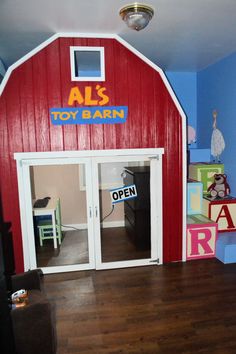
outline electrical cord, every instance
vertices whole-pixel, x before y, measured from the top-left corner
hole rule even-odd
[[[113,213],[114,209],[114,203],[112,206],[112,209],[109,214],[108,214],[103,218],[101,222],[102,222]]]
[[[61,226],[66,228],[76,230],[81,231],[81,229],[74,227],[66,225],[61,224]]]
[[[102,222],[112,214],[114,210],[114,205],[112,205],[112,208],[109,214],[108,214],[100,221]],[[65,227],[69,229],[78,230],[80,231],[81,229],[74,227],[61,224],[62,227]]]

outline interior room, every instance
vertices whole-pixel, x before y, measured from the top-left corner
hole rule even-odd
[[[92,353],[235,354],[236,228],[235,132],[236,50],[235,1],[205,0],[153,0],[130,3],[123,0],[108,1],[56,0],[37,2],[33,0],[15,1],[6,0],[0,4],[0,333],[1,353],[39,354]]]
[[[75,264],[89,263],[88,233],[88,221],[86,197],[86,191],[85,166],[82,164],[67,165],[30,166],[30,170],[34,225],[35,235],[36,261],[38,268],[54,266],[61,266]],[[150,209],[149,181],[148,186],[142,187],[142,194],[146,193],[142,201],[148,200],[146,207],[140,205],[138,210],[142,210],[139,215],[146,219],[144,227],[140,222],[142,233],[136,242],[138,230],[130,231],[132,221],[129,208],[125,213],[125,209],[129,205],[133,206],[132,201],[128,199],[126,202],[112,203],[110,191],[115,190],[121,186],[130,184],[129,171],[145,172],[150,181],[150,163],[146,161],[133,161],[135,162],[100,163],[98,173],[99,179],[100,217],[102,261],[107,262],[135,259],[150,258],[150,212],[146,217],[145,208]],[[35,201],[43,199],[48,196],[51,200],[60,200],[60,218],[59,223],[61,227],[61,238],[60,243],[55,250],[52,240],[53,236],[51,231],[40,244],[40,237],[39,232],[43,219],[48,217],[47,212],[43,215],[37,215]],[[43,209],[39,209],[41,213]],[[136,192],[141,193],[141,190]]]

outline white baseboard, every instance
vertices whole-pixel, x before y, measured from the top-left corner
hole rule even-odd
[[[69,224],[62,226],[62,231],[66,231],[81,230],[86,230],[88,226],[87,225],[86,223],[83,223],[79,224]],[[120,221],[102,222],[102,228],[107,228],[120,227],[124,227],[125,225],[125,224],[124,220],[118,220]]]
[[[79,224],[71,224],[63,225],[62,227],[62,231],[68,231],[79,230],[83,230],[87,229],[87,225],[86,223],[82,224],[83,223]]]
[[[107,228],[120,227],[124,227],[125,225],[125,221],[123,220],[118,220],[120,221],[116,221],[106,222],[107,221],[102,222],[102,228]]]

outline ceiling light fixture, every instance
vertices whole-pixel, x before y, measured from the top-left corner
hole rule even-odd
[[[145,28],[148,24],[152,18],[154,14],[154,10],[149,6],[144,4],[134,3],[135,4],[128,5],[122,8],[119,13],[121,17],[126,23],[128,27],[137,31],[139,31]]]

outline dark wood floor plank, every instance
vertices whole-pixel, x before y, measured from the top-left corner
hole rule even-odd
[[[87,271],[49,275],[45,275],[45,288],[47,296],[56,305],[57,332],[58,338],[58,354],[74,353],[91,354],[186,354],[236,354],[236,264],[225,265],[214,259],[183,263],[175,263],[162,266],[144,267],[114,270],[96,271]]]
[[[62,243],[55,250],[52,239],[45,240],[42,247],[39,244],[38,236],[36,236],[36,252],[37,266],[42,267],[59,266],[75,264],[84,264],[89,262],[88,243],[88,234],[86,230],[71,231],[63,232]],[[143,249],[138,249],[131,241],[128,233],[125,227],[115,227],[111,228],[107,228],[101,229],[101,253],[103,262],[109,262],[130,260],[150,258],[150,250]]]

